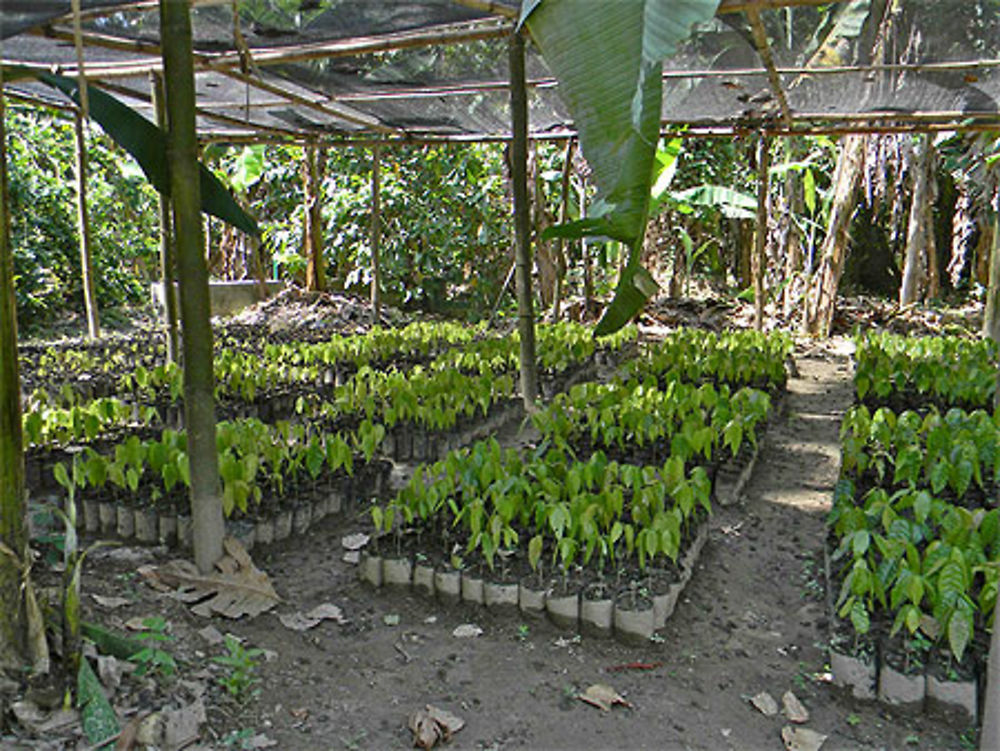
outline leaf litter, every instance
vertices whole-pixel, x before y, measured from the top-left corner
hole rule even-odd
[[[241,543],[228,536],[224,541],[226,555],[216,563],[217,572],[203,575],[192,562],[185,560],[173,560],[159,567],[147,566],[140,567],[139,572],[153,587],[165,591],[172,591],[176,598],[191,605],[191,610],[197,615],[208,617],[216,614],[235,619],[244,616],[254,617],[273,608],[280,600],[266,573],[258,569]]]
[[[616,705],[620,705],[631,709],[633,705],[625,699],[611,686],[604,684],[592,684],[583,692],[577,695],[579,699],[606,712],[611,711],[612,707]]]
[[[277,617],[286,628],[297,631],[309,630],[325,620],[333,620],[339,624],[348,623],[340,607],[330,603],[324,603],[315,607],[307,613],[296,612],[291,614],[282,614]]]
[[[422,709],[418,709],[409,716],[408,726],[414,735],[414,747],[425,749],[431,749],[439,742],[448,742],[454,734],[461,730],[465,725],[465,721],[456,715],[429,704]]]

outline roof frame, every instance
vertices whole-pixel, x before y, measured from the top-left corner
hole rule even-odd
[[[504,133],[448,134],[392,125],[350,104],[389,102],[396,100],[435,98],[441,100],[503,91],[509,86],[505,80],[488,80],[338,92],[321,91],[314,85],[261,74],[267,67],[319,59],[339,58],[505,37],[512,29],[519,10],[508,0],[451,0],[455,4],[488,14],[481,19],[401,31],[277,47],[241,48],[239,28],[234,29],[235,49],[224,52],[194,52],[195,73],[220,75],[275,98],[251,103],[220,100],[199,102],[199,116],[227,127],[223,130],[204,132],[202,140],[222,140],[256,131],[268,138],[284,138],[299,142],[357,143],[363,140],[418,142],[493,140],[504,138]],[[1000,59],[956,60],[912,64],[896,63],[821,67],[777,65],[760,12],[780,8],[827,5],[844,0],[722,0],[717,14],[743,14],[748,21],[753,45],[762,67],[697,70],[664,70],[663,80],[691,80],[765,76],[776,104],[722,120],[686,122],[692,132],[741,134],[752,130],[779,133],[845,132],[854,128],[895,132],[915,127],[960,129],[986,127],[991,121],[1000,129],[996,111],[927,109],[923,111],[820,112],[792,109],[782,77],[915,72],[967,73],[970,78],[978,71],[1000,68]],[[83,77],[135,98],[147,100],[145,93],[118,81],[162,70],[159,44],[85,30],[78,35],[64,25],[74,21],[69,13],[29,34],[69,42],[79,39],[85,46],[136,54],[136,60],[84,63]],[[262,111],[283,105],[320,114],[328,122],[345,124],[344,134],[305,128],[271,126],[226,114],[237,109]],[[81,13],[80,18],[92,20],[115,13],[155,9],[158,0],[146,0],[124,6],[98,8]],[[529,86],[539,92],[556,87],[555,78],[540,77],[529,81]],[[564,127],[531,135],[535,138],[562,138],[573,129]],[[76,64],[67,63],[58,68],[64,75],[77,77],[81,72]],[[228,4],[232,0],[191,0],[194,7]],[[679,121],[664,118],[664,127],[673,128]],[[21,91],[22,101],[32,97]]]

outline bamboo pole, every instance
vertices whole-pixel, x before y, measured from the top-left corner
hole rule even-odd
[[[754,326],[757,331],[763,330],[765,288],[764,283],[767,269],[766,250],[768,231],[768,202],[771,141],[769,137],[763,135],[758,139],[757,160],[758,175],[757,188],[756,231],[754,238],[753,271],[754,295]]]
[[[213,356],[207,269],[205,264],[200,217],[200,190],[195,131],[194,80],[191,52],[191,26],[187,3],[176,0],[160,0],[160,15],[163,38],[163,63],[169,124],[168,147],[180,292],[180,303],[183,343],[184,402],[190,471],[194,558],[200,571],[210,572],[223,553],[224,522],[219,487],[218,458],[216,449]]]
[[[374,145],[372,149],[372,171],[371,192],[372,196],[371,217],[371,302],[373,314],[373,325],[377,325],[380,320],[381,306],[380,279],[380,252],[381,230],[380,201],[380,160],[381,150],[379,145]]]
[[[179,349],[177,315],[177,292],[175,286],[175,267],[171,213],[169,198],[158,192],[158,205],[160,232],[160,252],[159,257],[161,282],[163,286],[164,312],[164,330],[168,362],[179,362]],[[167,125],[162,76],[158,74],[151,74],[151,96],[157,124],[162,130],[167,131]]]
[[[26,489],[17,339],[17,322],[12,250],[9,231],[9,216],[4,117],[5,99],[0,79],[0,542],[19,557],[27,550]],[[21,576],[15,559],[0,553],[0,668],[20,669],[23,665],[26,648],[25,620],[20,592]]]
[[[758,7],[754,6],[748,6],[745,12],[751,27],[752,38],[766,69],[771,89],[778,103],[783,123],[787,126],[791,125],[791,112],[784,89],[774,61],[767,34]]]
[[[77,222],[84,304],[88,333],[91,339],[100,337],[99,317],[95,290],[91,249],[91,236],[88,216],[87,195],[86,189],[88,166],[86,139],[82,112],[78,110],[75,114],[74,121],[76,170]]]
[[[518,306],[518,328],[520,336],[520,385],[522,397],[526,410],[533,410],[538,397],[538,375],[535,346],[535,322],[531,284],[532,253],[530,242],[530,224],[527,176],[528,134],[528,113],[525,80],[525,44],[523,36],[517,32],[510,34],[509,52],[511,85],[512,140],[511,151],[511,175],[513,191],[514,233],[516,260],[516,286]]]

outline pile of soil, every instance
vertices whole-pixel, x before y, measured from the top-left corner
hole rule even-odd
[[[289,286],[271,298],[244,309],[225,320],[226,324],[259,327],[265,327],[269,332],[290,334],[303,333],[307,335],[318,333],[356,334],[366,332],[374,323],[374,309],[368,300],[345,294],[332,292],[311,292],[295,286]],[[405,324],[405,317],[400,311],[381,305],[378,323],[385,326]]]

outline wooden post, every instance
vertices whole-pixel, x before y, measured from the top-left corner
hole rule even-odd
[[[755,315],[754,320],[755,329],[760,332],[763,328],[764,302],[764,281],[767,269],[766,250],[768,231],[768,206],[770,151],[771,139],[763,133],[758,140],[757,166],[758,170],[757,191],[756,231],[754,238],[753,273]]]
[[[380,250],[381,228],[380,205],[380,147],[376,144],[372,149],[372,170],[371,193],[372,197],[371,214],[371,302],[373,313],[373,325],[379,324],[380,318],[381,299],[380,288]]]
[[[183,344],[184,404],[190,468],[190,489],[195,563],[202,572],[210,572],[223,553],[224,524],[219,486],[218,459],[216,445],[212,332],[210,318],[208,278],[201,235],[199,171],[195,122],[195,96],[189,4],[175,0],[160,0],[160,15],[166,100],[169,121],[168,148],[180,292],[180,303]]]
[[[304,182],[305,204],[305,241],[307,262],[306,277],[306,288],[312,291],[321,291],[325,289],[325,275],[323,255],[323,235],[321,213],[322,206],[321,193],[321,182],[318,150],[316,144],[309,144],[305,148]]]
[[[27,549],[26,490],[17,340],[17,324],[12,251],[9,232],[9,217],[4,118],[4,93],[0,80],[0,542],[17,555],[22,556]],[[21,576],[16,561],[0,552],[0,667],[18,669],[23,666],[26,649],[25,619],[21,603]]]
[[[516,285],[518,308],[518,328],[520,336],[520,384],[522,399],[527,410],[533,410],[538,397],[538,376],[535,347],[535,325],[531,284],[532,256],[530,242],[530,225],[527,178],[528,130],[528,119],[525,74],[525,43],[521,34],[514,31],[511,35],[509,46],[512,126],[511,173],[513,191],[514,231],[516,259]]]
[[[160,278],[163,285],[164,301],[164,330],[168,362],[179,362],[179,349],[177,315],[177,295],[174,282],[175,278],[175,267],[172,231],[172,221],[169,198],[158,192],[158,200],[160,235]],[[152,101],[158,126],[165,132],[168,128],[166,116],[162,76],[157,73],[151,73]]]
[[[78,237],[80,246],[81,270],[85,312],[87,320],[89,338],[97,338],[100,334],[98,312],[94,284],[86,190],[88,163],[83,116],[80,110],[75,110],[74,117],[76,164],[77,212]]]

